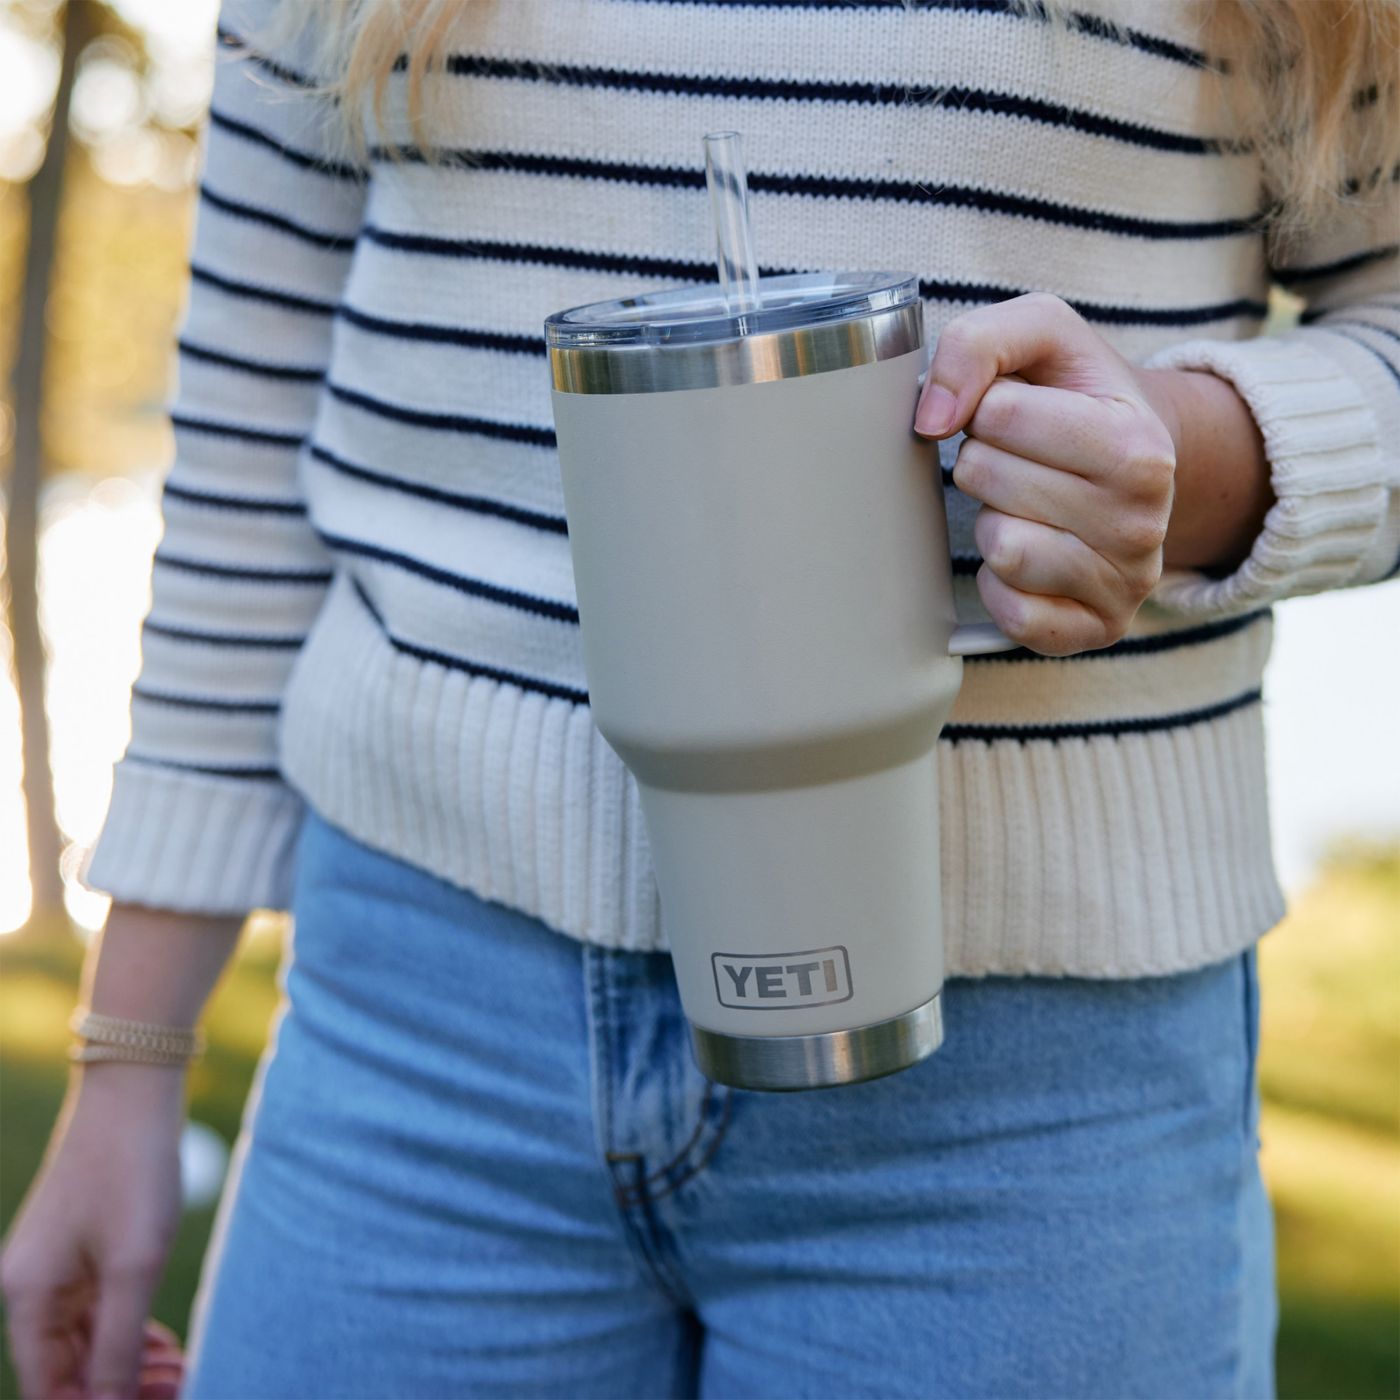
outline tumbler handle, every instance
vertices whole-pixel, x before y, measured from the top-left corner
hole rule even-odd
[[[949,640],[948,655],[958,657],[987,655],[1016,649],[1020,644],[1004,635],[993,623],[975,623],[958,625]]]
[[[948,655],[958,657],[989,655],[1017,649],[1020,644],[1004,635],[994,624],[988,623],[958,624],[949,640]],[[918,377],[917,383],[921,389],[928,373],[927,365]],[[935,449],[935,462],[938,454]]]

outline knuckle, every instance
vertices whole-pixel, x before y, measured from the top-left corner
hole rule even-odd
[[[1121,513],[1115,525],[1115,530],[1120,546],[1127,556],[1133,559],[1150,559],[1157,555],[1165,539],[1166,527],[1164,519],[1156,512],[1142,510],[1136,511],[1129,510]]]
[[[950,322],[939,332],[935,349],[935,355],[945,358],[962,359],[973,347],[977,339],[977,328],[972,318],[976,313],[965,313]]]
[[[1001,578],[1015,578],[1024,564],[1025,549],[1023,536],[1013,519],[999,512],[986,511],[979,517],[977,535],[984,561]]]
[[[1134,610],[1146,600],[1159,583],[1162,573],[1162,562],[1160,554],[1154,554],[1143,561],[1132,574],[1129,579],[1131,600]]]
[[[1063,326],[1081,319],[1076,311],[1061,297],[1049,292],[1032,292],[1015,300],[1040,317]]]
[[[1130,435],[1122,446],[1122,463],[1137,493],[1145,499],[1165,498],[1170,493],[1176,467],[1174,444],[1165,430],[1145,426]]]
[[[983,595],[983,601],[991,618],[1005,635],[1013,641],[1024,646],[1031,646],[1036,639],[1032,618],[1029,610],[1016,594],[1003,589],[995,589],[995,584],[989,584],[986,577],[989,571],[985,565],[979,573],[979,590]]]
[[[1122,639],[1127,633],[1131,615],[1115,613],[1110,615],[1100,615],[1100,626],[1098,634],[1092,641],[1087,642],[1081,649],[1085,650],[1096,649],[1112,645]]]
[[[994,381],[983,394],[973,418],[972,431],[994,438],[1004,438],[1014,433],[1015,428],[1022,416],[1021,405],[1012,385],[1001,381]]]
[[[965,494],[979,498],[990,484],[992,469],[988,451],[973,438],[965,438],[959,450],[953,469],[953,484]]]

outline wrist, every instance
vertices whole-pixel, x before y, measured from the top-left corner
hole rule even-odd
[[[69,1091],[74,1113],[94,1113],[102,1116],[111,1108],[124,1117],[130,1115],[167,1119],[177,1126],[183,1120],[186,1100],[186,1067],[110,1061],[76,1065],[71,1070]]]
[[[1135,372],[1143,397],[1168,430],[1175,448],[1174,499],[1164,547],[1164,563],[1169,567],[1228,572],[1246,559],[1275,500],[1270,467],[1260,431],[1247,404],[1228,380],[1207,371],[1139,368]]]

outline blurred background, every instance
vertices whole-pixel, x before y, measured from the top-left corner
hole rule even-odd
[[[105,916],[105,900],[82,890],[73,877],[106,809],[112,763],[123,750],[152,552],[159,536],[158,487],[172,446],[164,414],[197,176],[198,130],[211,89],[215,0],[0,0],[0,356],[9,386],[0,410],[0,507],[5,511],[0,642],[0,1229],[7,1226],[36,1167],[64,1086],[67,1030],[84,943]],[[1393,725],[1400,693],[1400,582],[1360,592],[1293,601],[1278,609],[1276,648],[1266,687],[1277,854],[1292,913],[1263,944],[1262,1142],[1277,1213],[1282,1310],[1278,1384],[1283,1397],[1400,1396],[1400,739]],[[202,1250],[250,1077],[278,997],[274,978],[284,929],[278,917],[257,915],[207,1017],[211,1051],[191,1075],[192,1124],[185,1145],[187,1213],[156,1313],[183,1334]],[[0,1360],[0,1397],[16,1394],[7,1361]],[[1297,310],[1278,298],[1279,320]]]

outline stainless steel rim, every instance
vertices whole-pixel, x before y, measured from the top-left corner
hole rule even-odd
[[[550,356],[554,389],[571,393],[636,393],[721,387],[806,376],[894,358],[922,346],[921,306],[916,302],[866,316],[718,342],[664,347],[631,345],[566,348],[551,347]]]
[[[882,1077],[915,1064],[936,1050],[943,1040],[941,992],[912,1010],[887,1020],[848,1030],[796,1036],[735,1036],[692,1026],[692,1042],[697,1065],[708,1078],[738,1088],[773,1091],[787,1091],[853,1084]]]

